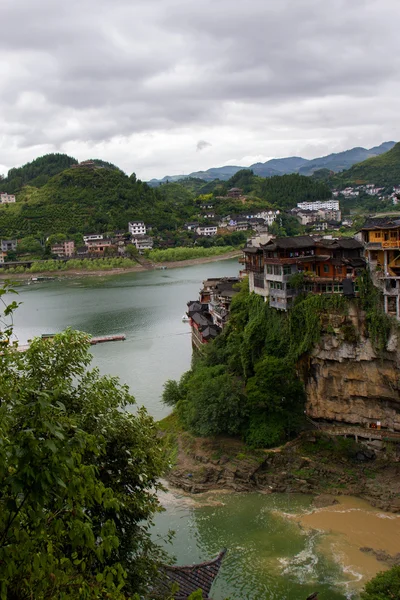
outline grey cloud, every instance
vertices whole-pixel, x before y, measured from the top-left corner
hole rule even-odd
[[[200,140],[197,142],[196,149],[199,152],[203,150],[208,147],[212,146],[212,144],[211,143],[204,140]]]
[[[172,137],[183,128],[236,128],[239,136],[259,138],[263,129],[290,127],[301,136],[311,128],[335,136],[334,129],[348,137],[356,122],[368,128],[368,120],[374,118],[379,132],[388,130],[393,113],[393,99],[398,97],[400,62],[398,27],[400,6],[397,0],[330,0],[329,5],[319,0],[218,0],[134,0],[72,0],[65,4],[53,0],[2,0],[0,7],[2,34],[0,38],[0,127],[18,148],[42,145],[58,147],[68,142],[106,142],[117,136],[126,137],[147,132],[165,132]],[[198,153],[207,143],[200,139],[196,148]]]

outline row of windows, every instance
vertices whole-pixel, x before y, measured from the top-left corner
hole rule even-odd
[[[384,237],[385,237],[385,235],[391,239],[397,239],[398,235],[398,232],[396,231],[386,232],[381,231],[377,232],[371,232],[371,238],[376,239],[380,239]]]
[[[266,265],[266,270],[267,274],[280,275],[282,274],[282,267],[279,265],[268,265],[270,264]]]

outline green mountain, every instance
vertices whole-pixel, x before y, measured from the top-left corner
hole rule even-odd
[[[201,207],[205,200],[212,203],[216,215],[223,216],[228,214],[253,213],[266,208],[290,208],[303,200],[313,200],[330,197],[330,191],[326,184],[297,174],[266,178],[257,177],[251,170],[241,170],[225,182],[217,180],[207,183],[200,179],[188,178],[179,183],[168,183],[152,188],[137,179],[135,174],[128,176],[115,166],[100,160],[94,160],[95,166],[78,166],[75,160],[65,155],[47,155],[11,172],[5,183],[16,188],[16,204],[0,205],[0,238],[14,237],[21,238],[28,236],[43,237],[57,233],[74,234],[96,232],[104,233],[119,230],[127,231],[129,221],[139,218],[160,231],[177,231],[185,222],[202,218],[204,211]],[[246,200],[225,197],[230,187],[240,187],[247,196]],[[70,167],[50,177],[51,169],[60,169],[65,162]],[[27,182],[20,190],[23,181]]]
[[[0,179],[1,190],[13,194],[19,191],[24,186],[29,184],[35,187],[41,187],[46,184],[50,178],[77,163],[76,159],[65,154],[49,154],[38,158],[18,168],[13,168],[9,170],[6,178]]]
[[[334,176],[331,180],[333,185],[344,186],[354,184],[367,184],[369,183],[387,187],[400,184],[400,143],[397,143],[392,149],[385,153],[368,159],[353,166],[348,170]]]
[[[121,171],[114,168],[104,168],[88,169],[82,167],[65,170],[51,178],[41,187],[25,186],[17,195],[17,201],[15,205],[0,206],[0,237],[12,236],[21,237],[32,234],[45,236],[54,233],[66,233],[71,234],[79,232],[127,230],[128,221],[151,213],[152,207],[156,205],[156,194],[145,184],[136,180],[135,176],[129,177]]]
[[[391,149],[396,143],[391,141],[369,149],[358,147],[345,151],[328,155],[310,160],[299,157],[291,157],[272,159],[263,163],[255,163],[249,167],[233,166],[226,166],[190,173],[189,178],[197,178],[207,182],[217,179],[223,181],[227,181],[237,172],[245,168],[251,169],[255,175],[262,177],[272,177],[277,175],[292,174],[311,175],[316,171],[320,169],[327,169],[336,173],[349,168],[353,165],[370,157],[377,156]],[[147,183],[152,186],[156,186],[167,181],[177,181],[188,177],[184,175],[176,175],[178,176],[166,177],[159,180],[153,179]]]

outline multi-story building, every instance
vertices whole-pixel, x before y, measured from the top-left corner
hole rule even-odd
[[[217,226],[215,225],[201,225],[203,226],[198,226],[196,229],[196,233],[200,236],[213,236],[217,235]]]
[[[103,240],[103,234],[99,234],[95,233],[97,234],[87,234],[83,236],[84,243],[98,241]]]
[[[151,250],[153,247],[153,238],[149,236],[143,235],[140,236],[138,235],[132,237],[132,242],[136,247],[140,254],[146,250]]]
[[[239,188],[234,187],[227,191],[227,196],[233,198],[237,198],[241,197],[243,190]]]
[[[339,201],[334,199],[329,200],[315,201],[308,201],[297,204],[297,208],[304,210],[317,210],[321,209],[332,210],[339,210]]]
[[[89,254],[96,255],[102,255],[105,251],[110,249],[113,247],[111,239],[105,239],[99,240],[91,240],[87,241],[86,245],[88,249]]]
[[[192,346],[200,350],[220,333],[228,320],[232,299],[238,291],[235,287],[239,282],[239,278],[227,277],[222,278],[208,279],[203,282],[203,287],[200,293],[198,301],[191,301],[187,303],[188,308],[187,313],[189,318],[192,331]]]
[[[71,240],[67,240],[69,241],[60,242],[51,246],[51,253],[56,255],[60,257],[72,257],[75,253],[75,243]]]
[[[355,239],[348,238],[336,239],[315,239],[310,236],[298,236],[289,238],[276,238],[259,247],[248,247],[244,250],[246,269],[249,275],[249,284],[250,290],[269,299],[270,306],[282,310],[286,310],[292,306],[295,296],[301,291],[323,294],[341,293],[350,294],[354,293],[353,282],[359,270],[365,266],[365,262],[362,256],[363,245]],[[293,275],[303,273],[303,281],[300,289],[293,281]]]
[[[15,195],[13,195],[3,192],[1,192],[0,195],[0,203],[3,204],[15,203],[16,199],[15,200]]]
[[[129,233],[132,235],[146,235],[146,227],[143,221],[131,221],[133,222],[129,222]]]
[[[0,240],[0,248],[2,252],[15,251],[17,247],[17,241],[18,240],[15,239],[11,240]]]
[[[360,231],[363,242],[365,246],[365,253],[373,281],[382,291],[384,296],[384,308],[386,313],[395,316],[400,321],[400,219],[388,217],[382,218],[374,218],[368,219]]]

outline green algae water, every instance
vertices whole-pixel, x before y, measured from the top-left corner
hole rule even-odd
[[[163,385],[168,378],[176,379],[190,367],[191,357],[190,327],[182,319],[187,301],[197,299],[202,281],[209,277],[238,275],[238,264],[235,259],[190,267],[101,277],[83,277],[19,286],[19,301],[23,303],[14,316],[16,336],[21,344],[35,336],[61,331],[68,326],[95,335],[126,334],[126,341],[92,346],[93,364],[104,374],[116,375],[128,385],[138,404],[143,405],[157,420],[170,412],[160,401]],[[154,536],[161,536],[162,544],[167,530],[175,530],[175,539],[169,549],[180,565],[211,559],[224,547],[228,547],[228,553],[212,593],[214,600],[221,600],[229,596],[233,600],[304,600],[311,592],[320,591],[319,600],[341,600],[358,597],[361,576],[351,559],[339,556],[323,547],[328,538],[327,526],[302,526],[297,516],[307,514],[311,500],[307,496],[220,493],[192,499],[170,491],[161,497],[167,511],[156,517]],[[363,574],[363,582],[375,574],[377,565],[370,563]],[[385,549],[386,537],[380,537],[380,548]],[[368,529],[368,516],[366,512],[365,528]]]
[[[311,592],[319,591],[321,600],[340,600],[357,597],[357,591],[353,586],[358,579],[357,574],[346,573],[340,563],[330,559],[318,549],[324,533],[316,531],[307,531],[300,527],[294,516],[309,511],[312,497],[301,495],[246,493],[215,493],[188,498],[176,492],[169,491],[160,497],[166,511],[156,517],[154,533],[163,542],[169,529],[175,532],[173,543],[165,546],[175,555],[177,565],[205,561],[217,555],[222,548],[229,549],[212,590],[213,600],[222,600],[228,597],[232,600],[305,600]]]

